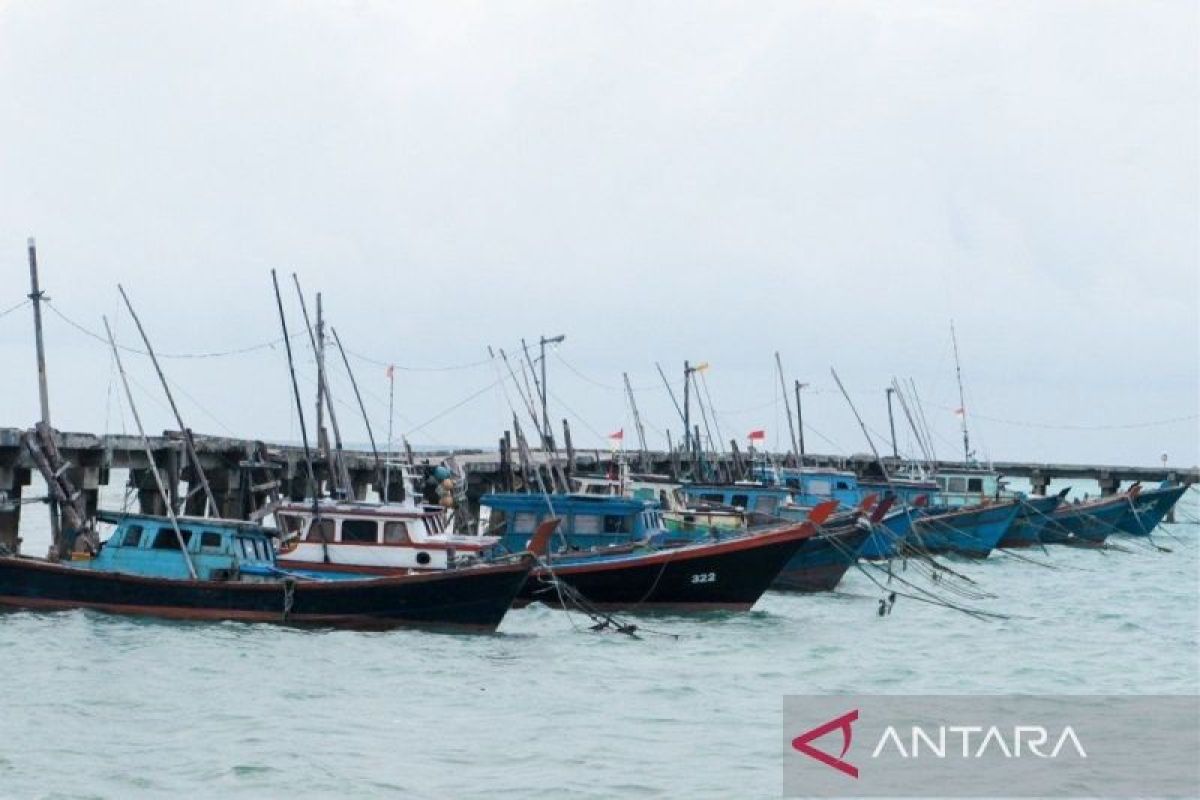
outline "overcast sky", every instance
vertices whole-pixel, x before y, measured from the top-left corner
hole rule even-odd
[[[268,269],[324,292],[327,315],[353,353],[404,367],[460,369],[396,372],[397,429],[418,444],[491,444],[512,417],[486,346],[518,350],[521,337],[567,334],[549,361],[552,417],[569,417],[577,444],[592,447],[620,427],[636,442],[620,379],[628,371],[655,447],[680,426],[653,365],[660,361],[678,388],[683,359],[710,362],[705,378],[724,440],[761,427],[778,446],[787,436],[772,353],[779,349],[788,379],[809,382],[803,410],[809,451],[854,453],[868,448],[828,373],[835,365],[875,435],[888,435],[884,389],[894,375],[915,379],[941,457],[961,454],[949,320],[957,326],[973,441],[990,458],[1154,464],[1197,462],[1200,385],[1197,14],[1194,2],[730,3],[0,2],[0,262],[7,264],[0,312],[20,302],[27,288],[25,237],[38,237],[43,285],[59,312],[94,332],[108,313],[129,345],[134,332],[115,289],[125,283],[159,351],[188,354],[242,349],[280,337]],[[281,439],[299,436],[282,349],[215,358],[163,360],[189,424],[198,431]],[[132,431],[104,347],[50,312],[46,322],[54,425],[67,430]],[[38,414],[30,313],[24,307],[0,319],[0,426],[27,426]],[[172,426],[146,358],[128,358],[150,429]],[[351,357],[380,437],[387,428],[385,368]],[[365,440],[343,372],[332,379],[346,438]],[[312,353],[301,352],[304,393],[312,392]],[[294,291],[285,283],[291,325],[300,326]],[[899,446],[915,452],[901,416]]]

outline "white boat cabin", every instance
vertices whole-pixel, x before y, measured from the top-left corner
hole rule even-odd
[[[384,574],[406,571],[434,571],[465,565],[479,560],[499,540],[495,537],[461,536],[447,530],[445,511],[439,506],[416,505],[410,501],[398,503],[331,502],[322,500],[315,513],[311,502],[284,502],[274,512],[281,536],[278,560],[281,566],[294,569],[330,569]]]

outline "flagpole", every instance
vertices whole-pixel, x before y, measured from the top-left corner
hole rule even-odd
[[[389,502],[390,478],[390,467],[392,459],[393,434],[394,384],[394,365],[388,365],[387,376],[389,380],[389,403],[388,428],[387,457],[385,463],[383,497],[383,503]]]

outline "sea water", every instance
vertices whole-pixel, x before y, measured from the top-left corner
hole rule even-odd
[[[806,693],[1195,693],[1200,690],[1200,525],[1184,521],[1158,529],[1154,542],[1114,536],[1121,550],[1033,549],[980,562],[947,561],[996,598],[958,601],[1003,616],[986,620],[900,597],[888,617],[876,614],[884,590],[853,570],[834,594],[767,594],[751,613],[642,617],[640,638],[588,630],[588,619],[541,607],[512,611],[494,636],[301,630],[263,624],[167,622],[82,611],[0,613],[0,797],[309,797],[777,797],[781,786],[780,726],[783,695]],[[25,552],[42,555],[47,544],[44,508],[24,508]],[[1190,491],[1177,509],[1181,521],[1200,518],[1197,490]],[[121,490],[108,487],[103,502],[120,508]]]

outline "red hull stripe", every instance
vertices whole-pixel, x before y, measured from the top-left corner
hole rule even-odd
[[[361,615],[290,614],[285,621],[279,613],[232,610],[203,609],[172,606],[152,606],[83,602],[37,598],[0,596],[0,606],[41,610],[67,610],[84,608],[108,613],[182,620],[263,622],[297,625],[335,626],[344,628],[381,629],[398,627],[441,628],[483,632],[493,632],[497,626],[478,625],[407,620]]]

